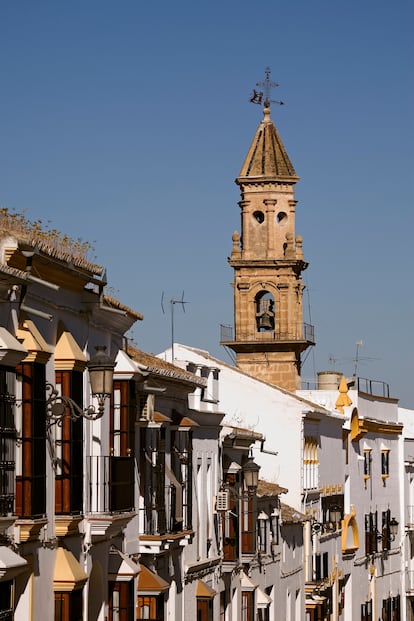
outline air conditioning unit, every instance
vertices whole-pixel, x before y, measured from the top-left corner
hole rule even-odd
[[[229,511],[229,500],[230,498],[228,489],[223,491],[219,491],[217,494],[216,499],[216,510],[217,512],[224,511]]]

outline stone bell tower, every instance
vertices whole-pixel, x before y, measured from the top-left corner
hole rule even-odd
[[[268,95],[264,101],[264,117],[257,130],[236,182],[241,190],[241,235],[235,231],[233,235],[233,246],[229,262],[234,270],[234,335],[222,334],[221,344],[232,349],[236,354],[236,364],[241,370],[268,382],[291,391],[300,389],[301,353],[314,343],[312,326],[303,324],[302,297],[304,287],[301,275],[308,265],[304,260],[301,237],[295,234],[295,202],[294,188],[298,178],[275,126],[270,116],[270,103]],[[269,73],[265,73],[269,85]]]

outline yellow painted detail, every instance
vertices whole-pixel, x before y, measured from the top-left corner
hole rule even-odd
[[[86,358],[72,334],[68,331],[63,331],[60,336],[55,348],[55,370],[63,371],[66,370],[75,370],[84,371],[86,364]]]
[[[54,575],[54,591],[64,591],[69,592],[83,587],[88,578],[87,574],[84,571],[79,563],[71,552],[59,546],[56,551],[56,555]]]
[[[353,403],[348,394],[348,386],[346,380],[344,376],[342,376],[339,388],[339,395],[335,405],[337,410],[343,414],[344,414],[344,407],[350,406]]]
[[[352,553],[356,551],[359,547],[359,534],[357,522],[355,509],[353,505],[351,505],[351,512],[345,515],[342,521],[342,553]]]

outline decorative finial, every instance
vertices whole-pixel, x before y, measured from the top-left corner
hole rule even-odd
[[[343,375],[340,382],[339,391],[339,395],[335,404],[336,409],[341,413],[344,414],[344,408],[352,404],[352,400],[350,398],[348,394],[348,388],[347,381]]]
[[[270,99],[271,89],[279,86],[279,84],[274,82],[270,80],[271,71],[269,67],[266,67],[265,72],[265,78],[263,82],[256,83],[256,87],[260,87],[264,90],[259,90],[253,89],[253,93],[250,98],[250,102],[260,105],[263,103],[265,109],[270,107],[270,103],[275,103],[279,105],[284,105],[284,101],[276,101]]]

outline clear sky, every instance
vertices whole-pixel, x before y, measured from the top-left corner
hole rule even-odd
[[[243,0],[177,1],[101,0],[2,0],[0,7],[0,203],[36,222],[93,243],[92,260],[107,267],[111,294],[145,315],[131,334],[138,347],[155,354],[171,345],[171,300],[180,298],[184,290],[185,313],[174,304],[174,340],[202,348],[229,362],[226,351],[219,346],[219,325],[233,323],[232,272],[227,263],[233,230],[240,228],[239,191],[234,182],[263,112],[247,100],[256,82],[263,80],[265,66],[271,66],[273,80],[281,84],[272,95],[287,105],[272,108],[272,115],[300,179],[297,185],[297,234],[303,235],[305,259],[311,264],[306,272],[305,318],[315,325],[317,344],[306,360],[302,376],[311,380],[317,370],[339,370],[352,375],[357,341],[361,341],[358,375],[388,382],[393,396],[400,397],[402,406],[414,407],[413,383],[414,301],[412,269],[413,203],[413,110],[414,6],[411,0],[384,1],[264,0],[259,3]]]

